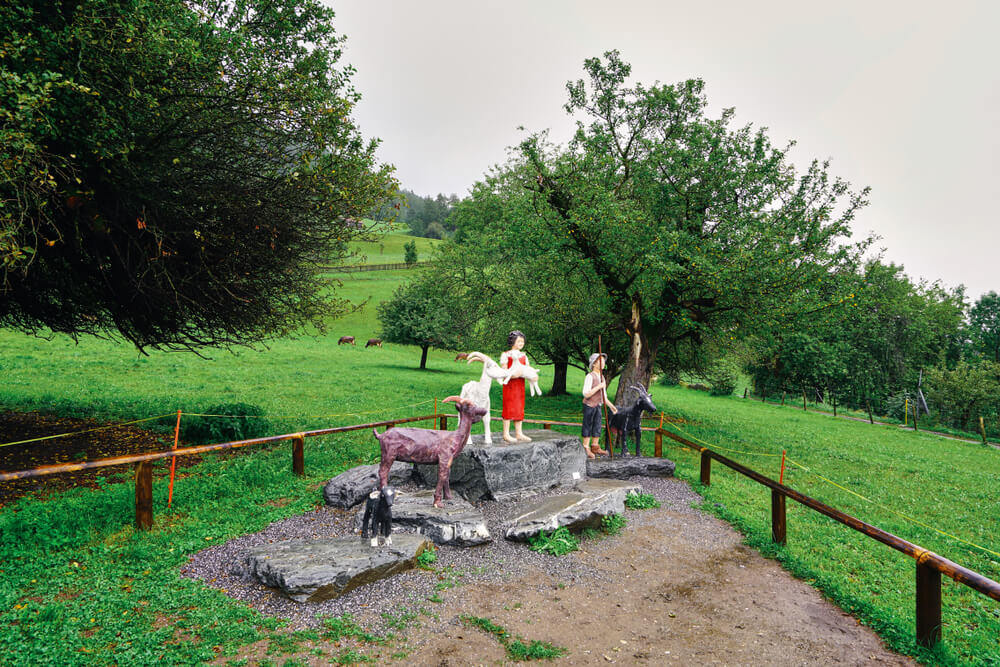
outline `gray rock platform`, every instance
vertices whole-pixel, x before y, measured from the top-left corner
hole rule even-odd
[[[364,501],[366,497],[376,486],[377,481],[378,465],[364,465],[350,469],[330,480],[324,487],[324,497],[327,505],[345,509],[349,509]],[[389,485],[396,486],[411,482],[413,473],[413,464],[402,462],[394,462],[389,471]]]
[[[523,542],[543,531],[551,531],[563,526],[575,528],[597,527],[603,518],[612,514],[622,514],[625,509],[625,498],[630,493],[641,493],[641,485],[634,482],[604,479],[594,479],[578,482],[575,491],[528,502],[518,511],[512,523],[505,531],[505,539]]]
[[[453,491],[473,503],[483,500],[501,500],[530,494],[564,485],[571,485],[587,476],[586,458],[579,437],[546,430],[524,431],[533,442],[508,444],[498,437],[490,446],[485,444],[482,435],[474,435],[472,444],[465,447],[453,461],[450,477],[450,486]],[[434,487],[437,481],[437,465],[414,465],[414,479],[425,486]]]
[[[587,461],[587,477],[595,478],[626,479],[633,476],[670,477],[674,475],[675,463],[667,459],[629,456],[623,457],[616,455],[614,459],[602,458]]]
[[[492,538],[482,513],[468,502],[454,494],[453,500],[443,501],[444,508],[433,507],[433,490],[425,489],[414,493],[398,492],[392,507],[393,523],[393,535],[397,535],[397,530],[415,530],[420,534],[438,544],[445,544],[453,546],[472,546],[489,542]],[[362,508],[357,514],[354,521],[355,530],[360,532],[364,512]]]
[[[249,550],[244,561],[233,568],[233,574],[251,577],[264,585],[278,589],[288,597],[298,602],[317,602],[336,598],[359,586],[376,581],[415,567],[417,556],[431,544],[421,535],[400,534],[392,536],[393,544],[380,547],[371,547],[370,542],[355,536],[306,541],[296,540],[275,543]]]

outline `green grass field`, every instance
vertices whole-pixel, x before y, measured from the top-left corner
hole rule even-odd
[[[404,244],[411,241],[415,243],[418,255],[418,261],[423,261],[429,259],[435,246],[441,241],[433,239],[409,236],[401,231],[395,231],[382,236],[377,240],[370,242],[354,242],[349,245],[350,251],[357,254],[346,259],[343,263],[348,265],[363,264],[387,264],[404,262],[405,258]]]
[[[247,456],[209,460],[186,471],[175,487],[173,509],[166,511],[165,464],[156,465],[154,530],[140,534],[133,529],[133,488],[130,482],[57,495],[44,501],[28,498],[4,508],[0,521],[0,643],[6,664],[195,664],[235,653],[240,646],[260,640],[282,641],[276,624],[219,592],[178,576],[179,568],[198,550],[319,505],[321,484],[346,468],[378,458],[373,437],[365,432],[306,441],[306,477],[292,476],[288,444],[259,449]],[[364,340],[379,333],[373,307],[408,276],[408,271],[349,274],[343,280],[344,293],[368,305],[331,325],[327,335],[274,342],[267,350],[214,353],[209,361],[187,353],[153,353],[146,358],[124,345],[87,339],[77,345],[62,336],[46,341],[0,330],[0,409],[49,411],[64,415],[126,420],[175,411],[199,412],[213,404],[239,401],[260,406],[272,419],[274,433],[430,413],[435,399],[458,393],[462,383],[477,376],[479,366],[453,362],[454,353],[431,350],[426,371],[417,371],[420,349],[404,346],[364,349]],[[665,414],[683,418],[680,434],[719,448],[720,452],[776,479],[783,448],[789,455],[785,484],[999,581],[1000,574],[1000,450],[732,397],[716,399],[700,391],[655,385],[650,392]],[[878,631],[892,647],[932,664],[1000,664],[1000,604],[944,578],[944,642],[932,654],[914,646],[914,561],[818,514],[789,502],[787,549],[770,544],[769,491],[715,463],[711,487],[702,488],[706,509],[736,524],[753,544]],[[579,413],[577,396],[528,398],[527,415],[564,419]],[[697,482],[698,455],[665,439],[665,454],[678,463],[677,476]],[[339,335],[355,335],[361,346],[337,346]],[[570,389],[582,383],[582,372],[570,371]],[[651,433],[643,444],[651,451]]]

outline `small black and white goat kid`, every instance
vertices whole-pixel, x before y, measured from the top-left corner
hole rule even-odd
[[[366,501],[362,524],[362,538],[366,540],[369,536],[369,526],[370,524],[371,547],[379,546],[383,537],[385,544],[391,545],[392,517],[391,507],[396,493],[392,487],[386,486],[381,488],[381,490],[375,489],[370,493]]]
[[[643,411],[655,412],[657,409],[645,388],[638,384],[628,387],[637,393],[638,397],[635,403],[627,406],[616,406],[618,412],[608,416],[608,429],[612,439],[612,447],[620,446],[622,455],[627,454],[627,445],[628,435],[631,434],[635,442],[635,455],[640,457],[641,425],[641,417]]]

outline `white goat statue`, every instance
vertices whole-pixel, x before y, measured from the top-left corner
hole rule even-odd
[[[467,363],[478,361],[483,363],[483,370],[479,380],[470,381],[464,384],[460,394],[461,398],[470,400],[480,407],[485,408],[486,413],[483,419],[485,438],[485,444],[492,444],[490,425],[490,387],[494,378],[499,382],[509,376],[509,371],[504,370],[491,358],[479,352],[469,352],[467,359]],[[471,432],[467,444],[471,444]]]
[[[538,384],[538,370],[528,365],[518,363],[514,363],[510,369],[503,369],[507,375],[503,379],[497,380],[502,385],[506,385],[510,379],[523,378],[528,388],[531,396],[540,396],[542,392]]]

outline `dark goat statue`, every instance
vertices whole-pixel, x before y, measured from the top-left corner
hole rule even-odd
[[[640,457],[641,427],[641,417],[643,411],[655,412],[657,409],[645,388],[640,385],[633,385],[629,387],[638,393],[638,398],[635,403],[626,407],[620,407],[616,405],[617,413],[608,416],[608,430],[612,438],[612,448],[616,445],[620,446],[622,455],[626,455],[628,435],[631,434],[635,442],[635,455]]]
[[[380,487],[387,486],[390,468],[395,460],[426,464],[438,463],[438,476],[433,505],[441,508],[441,499],[452,499],[449,484],[450,469],[454,458],[464,448],[473,424],[481,421],[486,413],[486,409],[458,396],[448,396],[443,402],[455,402],[460,417],[457,431],[434,430],[421,428],[399,427],[389,429],[380,434],[373,428],[373,433],[380,444],[381,460],[378,472]]]
[[[371,546],[378,546],[379,537],[385,538],[385,543],[391,545],[392,517],[391,507],[395,497],[395,490],[389,486],[384,486],[380,490],[376,489],[371,492],[366,501],[362,524],[362,530],[361,537],[367,539],[369,535],[369,524],[371,536]]]

